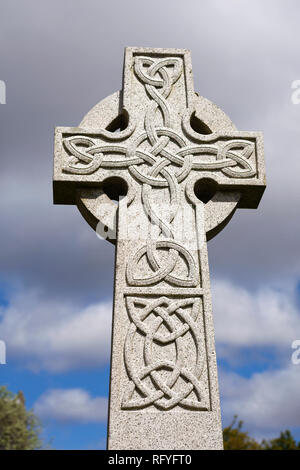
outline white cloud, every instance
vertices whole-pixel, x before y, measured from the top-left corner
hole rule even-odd
[[[0,308],[0,336],[7,344],[7,361],[16,358],[25,366],[35,370],[46,369],[52,372],[61,372],[72,369],[99,366],[109,361],[111,337],[111,303],[105,303],[94,304],[81,309],[71,303],[66,303],[44,298],[33,292],[16,294],[9,306]]]
[[[226,346],[235,348],[244,347],[267,346],[290,349],[291,343],[294,339],[300,338],[300,314],[296,299],[296,293],[293,287],[285,287],[278,289],[270,287],[263,287],[257,291],[251,292],[228,281],[215,281],[213,284],[213,305],[216,333],[216,339],[222,347],[221,350],[224,352]]]
[[[294,286],[289,287],[285,285],[281,288],[263,287],[257,291],[251,292],[228,281],[218,281],[213,282],[213,302],[218,358],[224,358],[233,366],[246,361],[254,369],[261,358],[269,364],[269,368],[274,368],[258,373],[254,373],[248,378],[243,377],[236,373],[225,371],[221,368],[219,372],[219,378],[224,425],[228,425],[235,414],[245,422],[244,428],[259,439],[275,437],[282,430],[300,426],[300,404],[299,400],[300,380],[300,366],[292,365],[291,358],[294,351],[291,346],[293,340],[300,339],[300,314]],[[263,350],[270,347],[277,353],[277,359],[272,361],[263,356]],[[242,353],[244,347],[248,349],[246,359]],[[258,349],[262,351],[262,356],[256,356]],[[255,363],[251,357],[250,352],[254,354]]]
[[[282,369],[253,374],[251,378],[245,378],[233,373],[226,373],[222,372],[220,375],[221,405],[223,410],[224,424],[227,425],[232,419],[235,414],[245,422],[245,430],[253,432],[258,436],[268,436],[268,433],[275,434],[286,429],[300,426],[300,403],[299,399],[300,381],[300,366],[291,365]]]
[[[107,420],[107,410],[108,402],[106,397],[99,397],[93,398],[85,390],[77,388],[79,389],[51,389],[44,393],[37,401],[34,406],[34,411],[41,419],[48,420],[53,420],[65,423],[87,423],[102,422]]]

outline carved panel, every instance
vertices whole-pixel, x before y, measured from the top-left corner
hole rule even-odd
[[[126,301],[130,324],[125,342],[124,352],[125,364],[129,379],[129,384],[123,395],[121,409],[140,409],[151,406],[161,410],[169,410],[177,406],[187,409],[200,410],[209,410],[209,398],[206,363],[205,336],[203,321],[203,310],[201,298],[171,298],[163,297],[151,298],[147,297],[143,298],[127,296]]]

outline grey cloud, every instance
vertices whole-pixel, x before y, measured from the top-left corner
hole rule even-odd
[[[51,295],[71,296],[83,299],[110,296],[112,291],[113,249],[109,244],[100,243],[74,207],[52,207],[51,183],[52,173],[53,132],[54,125],[77,125],[83,116],[97,101],[120,88],[124,45],[186,47],[192,50],[196,90],[222,107],[241,130],[264,130],[268,178],[268,189],[258,211],[239,211],[225,230],[210,245],[211,270],[214,277],[226,277],[252,288],[263,282],[272,283],[296,278],[300,272],[299,237],[300,164],[298,142],[300,118],[300,106],[291,105],[291,81],[300,77],[298,54],[299,32],[297,21],[299,9],[298,1],[209,1],[183,3],[179,1],[126,2],[72,1],[10,1],[1,2],[0,35],[1,79],[5,80],[7,87],[7,104],[0,107],[1,133],[1,172],[0,176],[1,220],[0,276],[4,280],[37,287]]]

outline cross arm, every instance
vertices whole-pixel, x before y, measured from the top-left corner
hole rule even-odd
[[[218,190],[223,191],[240,191],[241,197],[238,206],[240,208],[257,208],[266,186],[264,157],[263,148],[263,136],[261,132],[251,132],[235,131],[223,133],[212,133],[206,136],[200,136],[190,128],[185,130],[189,138],[189,144],[184,150],[179,152],[180,156],[192,155],[192,164],[193,176],[189,183],[189,186],[198,179],[206,178],[213,179],[218,185]]]
[[[55,204],[76,204],[76,193],[77,189],[85,187],[100,187],[107,174],[107,169],[114,169],[119,173],[130,164],[131,160],[125,159],[126,155],[127,149],[123,142],[134,132],[134,126],[130,122],[126,129],[118,133],[111,132],[104,129],[90,131],[79,127],[56,127],[55,132],[54,156],[53,194]]]

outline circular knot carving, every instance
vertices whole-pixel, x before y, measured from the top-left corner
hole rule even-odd
[[[155,284],[161,281],[165,281],[176,286],[189,287],[197,286],[197,279],[196,264],[194,258],[188,250],[180,244],[172,240],[161,240],[159,241],[149,241],[146,245],[141,247],[138,251],[134,253],[133,258],[127,265],[127,278],[128,284],[136,286],[147,286]],[[136,273],[139,271],[139,263],[144,256],[145,256],[149,265],[152,270],[150,274],[142,277],[137,277]],[[180,276],[173,273],[179,260],[180,257],[185,264],[187,273],[185,277]],[[167,256],[162,263],[161,257],[158,256],[159,251],[167,251],[168,256]]]

